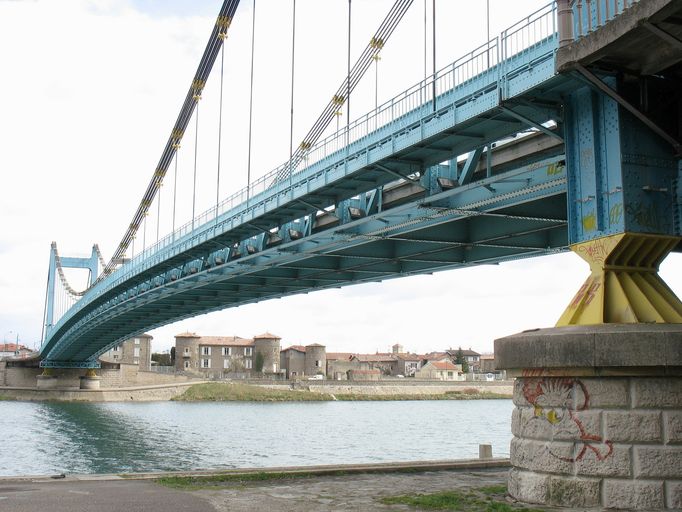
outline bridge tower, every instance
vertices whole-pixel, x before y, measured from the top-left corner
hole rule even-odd
[[[68,286],[65,281],[62,271],[63,268],[75,268],[88,269],[90,274],[88,285],[92,286],[97,278],[99,271],[98,250],[97,245],[93,245],[90,257],[86,258],[78,257],[60,257],[57,248],[56,242],[52,242],[50,252],[47,289],[45,321],[45,336],[46,338],[54,324],[55,304],[55,294],[56,280],[59,275],[63,285]],[[70,294],[76,292],[69,290]]]
[[[558,7],[561,46],[556,55],[556,71],[576,77],[581,85],[564,97],[564,127],[568,181],[569,244],[572,250],[590,263],[590,275],[554,327],[526,332],[495,341],[496,364],[518,378],[515,385],[509,492],[521,501],[583,508],[596,507],[656,510],[682,508],[682,315],[682,303],[657,274],[659,265],[672,250],[680,250],[682,193],[680,189],[682,117],[682,3],[678,0],[642,0],[634,2],[559,0]]]

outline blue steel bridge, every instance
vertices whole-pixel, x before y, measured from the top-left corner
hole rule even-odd
[[[682,193],[679,188],[682,121],[682,3],[678,0],[605,0],[553,2],[505,30],[501,34],[334,133],[322,136],[384,45],[412,0],[398,0],[334,96],[314,127],[282,165],[131,258],[125,257],[172,161],[230,25],[239,20],[236,1],[225,1],[159,164],[129,228],[110,262],[105,263],[95,246],[91,259],[61,257],[52,244],[41,366],[97,368],[97,357],[123,340],[141,332],[199,314],[288,295],[436,271],[538,256],[574,248],[602,264],[603,281],[587,281],[565,315],[565,323],[624,321],[682,322],[682,306],[656,274],[658,263],[679,245]],[[83,267],[91,272],[90,287],[78,294],[67,283],[62,268]],[[75,303],[63,312],[56,311],[55,290],[61,284]],[[594,322],[592,307],[599,301],[602,317]]]

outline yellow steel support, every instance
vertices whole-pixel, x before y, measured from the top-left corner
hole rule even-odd
[[[682,323],[682,302],[658,275],[659,265],[680,241],[680,237],[643,234],[623,233],[572,245],[571,249],[589,263],[592,272],[559,320],[556,326],[575,325],[590,325],[608,323]]]
[[[85,377],[89,378],[93,377],[97,377],[97,375],[95,369],[87,369],[86,372]]]

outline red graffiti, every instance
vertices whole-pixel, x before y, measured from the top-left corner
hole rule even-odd
[[[572,378],[547,378],[533,379],[527,378],[524,383],[522,390],[524,398],[534,407],[534,419],[547,421],[555,428],[565,430],[572,425],[578,429],[578,439],[583,442],[581,448],[576,456],[572,457],[559,456],[550,452],[554,456],[562,461],[571,462],[581,461],[589,449],[593,453],[598,461],[603,461],[613,453],[613,443],[596,434],[589,433],[577,413],[588,409],[590,397],[587,388],[581,380]],[[602,443],[607,449],[596,445],[592,443]]]

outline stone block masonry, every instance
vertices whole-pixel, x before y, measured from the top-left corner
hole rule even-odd
[[[611,344],[615,354],[619,337],[629,337],[621,328],[589,326],[593,349],[585,341],[585,330],[560,328],[547,330],[545,343],[551,350],[543,353],[542,344],[536,346],[529,337],[542,336],[543,332],[512,336],[496,341],[496,354],[500,343],[510,356],[513,366],[502,361],[500,366],[516,377],[513,400],[515,407],[512,417],[511,470],[508,490],[513,497],[528,503],[572,507],[584,509],[597,508],[639,510],[670,510],[682,508],[682,363],[668,357],[669,365],[662,367],[642,361],[629,361],[622,352],[617,355],[617,365],[582,367],[582,359],[593,359],[594,353],[604,354],[604,344]],[[553,353],[570,354],[573,334],[580,340],[579,349],[584,352],[572,367],[570,360],[553,359]],[[682,346],[682,326],[673,326],[660,338],[669,345],[672,339]],[[525,365],[523,351],[514,351],[514,346],[533,347]],[[635,334],[649,326],[630,327]],[[524,338],[520,345],[514,345],[514,337]],[[656,351],[656,341],[648,345],[649,350]],[[609,330],[608,336],[600,336],[600,329]],[[533,367],[540,360],[544,367]]]
[[[512,423],[513,439],[511,449],[512,472],[510,490],[519,499],[529,502],[579,507],[598,506],[613,508],[653,509],[678,508],[682,499],[679,494],[682,489],[682,446],[680,441],[682,413],[680,404],[671,397],[661,398],[674,389],[682,397],[682,378],[651,378],[645,387],[638,384],[638,378],[617,379],[613,384],[602,378],[533,377],[517,379],[514,396],[516,407]],[[591,407],[592,388],[606,391],[599,402],[603,407]],[[622,389],[627,389],[626,396],[622,396]]]

